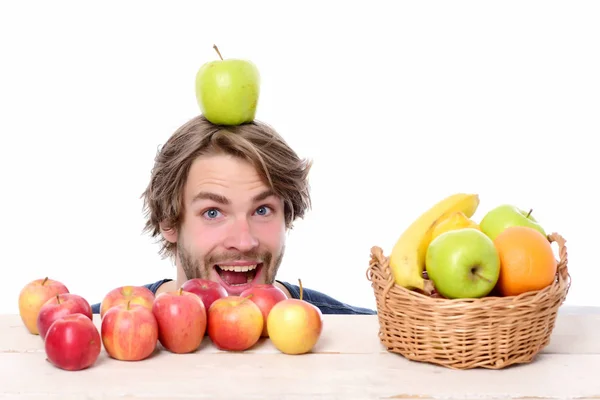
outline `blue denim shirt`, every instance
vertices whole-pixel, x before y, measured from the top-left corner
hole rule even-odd
[[[375,311],[365,308],[353,306],[338,301],[329,296],[314,290],[308,289],[303,287],[303,299],[320,309],[323,314],[348,314],[371,315],[376,315]],[[299,299],[300,295],[300,291],[299,286],[281,281],[277,281],[287,288],[293,298]],[[161,285],[172,280],[173,279],[165,279],[145,285],[144,286],[156,294],[156,292]],[[99,315],[100,303],[92,304],[92,312]]]

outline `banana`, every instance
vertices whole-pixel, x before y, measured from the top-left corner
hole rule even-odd
[[[425,255],[431,239],[432,230],[437,221],[452,213],[460,211],[470,218],[477,210],[480,200],[477,194],[457,193],[444,198],[424,213],[409,226],[400,236],[394,246],[389,258],[389,264],[396,284],[409,289],[418,289],[429,295],[434,290],[432,282],[423,278],[422,274],[425,268]]]

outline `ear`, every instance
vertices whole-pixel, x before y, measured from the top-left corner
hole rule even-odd
[[[174,244],[177,240],[177,230],[173,227],[167,227],[166,223],[161,223],[160,226],[161,232],[164,238],[168,241]]]

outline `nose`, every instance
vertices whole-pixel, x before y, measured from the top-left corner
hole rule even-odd
[[[253,233],[250,225],[244,217],[233,221],[224,244],[228,249],[235,249],[241,252],[245,252],[250,251],[258,246],[259,242]]]

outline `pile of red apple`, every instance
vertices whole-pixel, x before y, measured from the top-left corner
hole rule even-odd
[[[286,354],[303,354],[311,351],[319,339],[322,331],[322,314],[318,308],[302,299],[288,299],[278,287],[268,284],[256,285],[237,296],[229,295],[219,283],[201,279],[193,279],[185,282],[179,290],[155,295],[144,286],[122,286],[109,291],[102,301],[100,309],[101,324],[99,330],[94,323],[91,306],[84,297],[70,292],[64,283],[48,278],[31,281],[21,290],[19,298],[19,312],[24,325],[31,334],[38,334],[43,339],[47,360],[58,368],[73,371],[89,368],[96,362],[103,346],[110,358],[126,361],[142,361],[162,348],[173,353],[182,354],[198,351],[206,334],[217,348],[224,351],[245,351],[254,346],[261,337],[269,338],[278,350]]]

